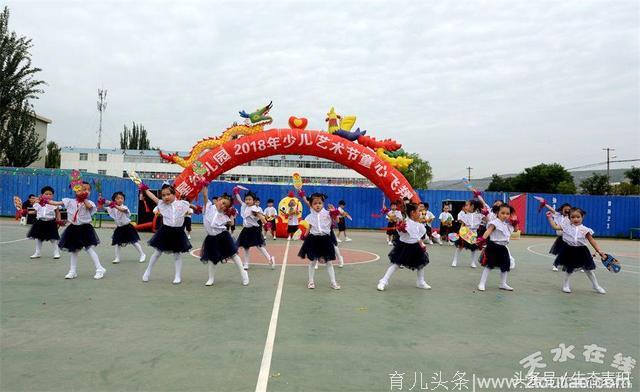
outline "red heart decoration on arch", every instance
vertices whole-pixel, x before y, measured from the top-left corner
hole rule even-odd
[[[308,124],[308,120],[305,118],[300,118],[293,116],[291,116],[288,121],[289,125],[292,129],[300,129],[304,130]]]

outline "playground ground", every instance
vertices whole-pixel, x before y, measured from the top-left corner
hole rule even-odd
[[[508,279],[515,292],[498,291],[498,272],[491,272],[486,292],[477,292],[480,269],[469,268],[469,253],[465,253],[457,268],[451,268],[452,246],[430,246],[426,278],[433,290],[416,289],[414,272],[400,269],[392,278],[388,291],[378,292],[375,285],[387,267],[389,249],[380,231],[351,231],[352,242],[342,244],[347,264],[336,273],[343,290],[331,290],[324,266],[316,272],[316,290],[306,289],[307,269],[296,257],[300,242],[268,241],[268,248],[277,258],[277,268],[271,271],[255,253],[250,273],[251,285],[242,287],[236,266],[229,264],[219,267],[214,287],[205,287],[206,267],[193,256],[184,257],[183,284],[172,286],[173,260],[168,256],[161,257],[149,283],[140,282],[146,264],[137,263],[133,248],[125,248],[123,262],[112,265],[113,250],[110,244],[111,228],[97,229],[103,244],[96,249],[107,272],[103,280],[93,280],[94,267],[85,252],[80,256],[77,280],[62,279],[68,270],[68,253],[59,260],[52,260],[50,244],[43,245],[43,258],[30,260],[34,243],[23,239],[28,228],[6,218],[0,221],[0,391],[247,391],[260,390],[281,391],[353,391],[426,390],[464,390],[463,379],[469,390],[509,390],[505,387],[479,387],[478,378],[507,377],[525,369],[520,361],[532,355],[547,366],[538,370],[558,374],[617,372],[611,365],[617,355],[640,359],[640,241],[598,239],[603,248],[617,255],[624,265],[621,274],[611,274],[599,265],[596,273],[607,295],[596,294],[584,274],[573,276],[573,294],[561,293],[561,273],[551,271],[551,259],[547,253],[553,237],[526,237],[512,242],[510,249],[518,264]],[[567,358],[555,359],[555,349],[562,345],[574,347]],[[196,249],[204,238],[202,227],[195,224],[192,242]],[[631,371],[633,390],[638,390],[638,367]],[[601,354],[584,354],[594,344]],[[141,234],[146,242],[151,234]]]

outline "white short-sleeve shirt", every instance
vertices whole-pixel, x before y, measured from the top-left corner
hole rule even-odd
[[[205,229],[208,235],[214,236],[219,234],[227,230],[226,224],[230,221],[230,217],[223,212],[219,211],[215,205],[211,201],[207,201],[205,214],[203,218],[204,222]]]
[[[442,222],[443,221],[449,221],[449,222],[453,221],[453,217],[451,213],[447,212],[441,212],[438,219]]]
[[[480,212],[467,213],[461,210],[458,216],[458,220],[462,222],[472,230],[477,230],[481,223],[484,216]]]
[[[259,220],[258,216],[254,215],[254,213],[261,213],[260,207],[253,205],[254,206],[249,206],[244,203],[242,205],[241,212],[243,219],[243,227],[254,227],[259,226]]]
[[[512,234],[515,228],[508,222],[504,222],[498,219],[492,219],[488,224],[489,226],[494,225],[495,229],[490,235],[490,240],[496,243],[503,245],[507,245],[509,242]]]
[[[115,222],[118,227],[124,226],[130,223],[131,221],[130,217],[131,213],[126,205],[121,205],[122,208],[126,209],[126,211],[121,211],[116,208],[107,207],[106,210],[110,217],[114,219]]]
[[[435,216],[431,211],[427,210],[425,214],[425,222],[430,228],[433,221],[434,218],[435,220]]]
[[[593,235],[594,231],[591,229],[581,224],[582,225],[577,226],[572,224],[568,218],[561,225],[563,231],[562,236],[563,239],[568,245],[576,247],[581,246],[585,246],[589,243],[585,235],[589,234]]]
[[[323,208],[319,213],[313,210],[306,216],[305,220],[309,223],[310,227],[310,233],[314,235],[326,235],[330,234],[331,229],[332,225],[332,219],[330,215],[329,211]]]
[[[405,219],[406,227],[406,232],[399,232],[399,239],[403,242],[409,244],[413,244],[418,242],[426,233],[426,229],[424,225],[414,221],[409,218]]]
[[[277,215],[277,212],[275,208],[273,207],[268,207],[264,209],[264,215],[267,217],[273,217]]]
[[[288,215],[288,225],[292,226],[296,226],[299,224],[299,220],[297,215],[295,214],[291,215]]]
[[[568,217],[559,212],[555,212],[552,217],[553,220],[556,225],[561,226],[566,221],[568,221]],[[563,230],[556,230],[556,234],[560,237],[563,233]]]
[[[78,202],[76,199],[64,198],[63,197],[62,202],[67,210],[68,217],[67,219],[71,224],[76,225],[80,225],[90,223],[92,223],[92,215],[96,213],[97,209],[95,203],[89,200],[87,200],[91,207],[89,208],[86,207],[84,202]],[[74,216],[76,218],[74,221]]]
[[[38,202],[32,206],[36,211],[36,218],[40,220],[47,221],[54,220],[56,217],[55,212],[58,208],[58,206],[51,205],[46,203],[45,206],[41,206]]]
[[[186,214],[190,207],[190,203],[185,200],[176,200],[171,203],[166,203],[161,200],[158,205],[154,208],[154,212],[158,212],[162,215],[163,219],[163,224],[172,227],[179,227],[183,226],[185,214]]]

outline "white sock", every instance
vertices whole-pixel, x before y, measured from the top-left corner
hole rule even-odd
[[[258,249],[264,256],[267,259],[268,263],[271,259],[271,257],[269,253],[267,252],[266,247],[262,246],[256,248],[258,248]]]
[[[315,270],[315,265],[317,264],[317,260],[310,260],[308,268],[309,282],[314,282]]]
[[[94,249],[94,246],[90,246],[86,251],[90,256],[93,262],[96,269],[97,270],[104,269],[100,263],[99,258],[97,254]]]
[[[38,255],[42,254],[41,253],[41,250],[43,242],[42,240],[36,239],[35,253],[33,254]]]
[[[249,257],[249,253],[250,249],[248,248],[243,248],[244,250],[244,254],[243,261],[245,266],[248,266],[250,261]]]
[[[70,256],[70,268],[69,272],[76,273],[77,271],[77,267],[78,253],[80,252],[72,252]]]
[[[208,281],[211,283],[215,282],[214,281],[215,271],[216,265],[212,263],[214,262],[209,261],[208,264]]]
[[[473,250],[471,254],[471,265],[476,265],[480,252],[477,250]]]
[[[483,270],[480,281],[479,286],[484,287],[486,284],[489,274],[491,270],[487,267],[486,266]]]
[[[391,263],[387,270],[385,274],[380,280],[380,282],[384,283],[386,286],[388,283],[390,278],[399,268],[398,264]]]
[[[338,246],[334,246],[335,253],[339,261],[342,258],[341,253]]]
[[[593,270],[586,270],[585,272],[590,281],[591,281],[593,288],[599,287],[599,285],[597,279]]]
[[[463,250],[457,247],[456,247],[454,255],[453,262],[452,264],[457,264],[459,255],[460,255],[462,251]]]
[[[141,246],[139,241],[135,243],[134,242],[133,247],[139,252],[140,256],[141,257],[145,255],[145,254]]]
[[[502,272],[501,270],[500,276],[501,282],[501,286],[508,286],[507,283],[508,272],[506,271]]]
[[[58,244],[58,240],[51,240],[52,246],[53,244],[54,252],[54,256],[59,256],[60,252]]]
[[[326,266],[327,271],[329,275],[330,281],[332,284],[336,284],[335,271],[333,266],[332,261],[327,261]]]
[[[563,283],[563,288],[570,288],[570,281],[571,273],[567,272],[566,271]]]
[[[174,281],[181,281],[181,276],[182,264],[182,254],[178,252],[175,256],[175,274]]]
[[[162,252],[158,250],[155,250],[150,259],[147,267],[143,276],[143,280],[146,279],[144,278],[149,279],[151,273],[154,265],[162,254]]]
[[[120,247],[121,246],[117,245],[115,247],[115,258],[116,260],[120,260]]]
[[[425,282],[425,275],[424,268],[421,268],[417,270],[418,283]]]
[[[243,283],[249,281],[248,273],[245,269],[244,271],[243,263],[238,254],[235,254],[232,258],[232,259],[240,271],[241,276]]]

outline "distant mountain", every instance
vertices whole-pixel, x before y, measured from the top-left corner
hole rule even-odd
[[[447,180],[435,181],[429,184],[429,189],[434,190],[465,190],[466,188],[461,178],[457,180]],[[574,182],[578,188],[581,181],[589,177],[594,173],[601,174],[606,174],[606,170],[587,170],[583,171],[573,171],[569,172],[573,175]],[[626,181],[624,174],[629,168],[623,169],[611,169],[610,171],[611,183],[616,183]],[[491,177],[485,177],[487,178],[476,179],[472,179],[473,186],[481,190],[485,190],[489,185],[491,181]],[[504,178],[513,177],[518,174],[506,174],[500,176]]]

